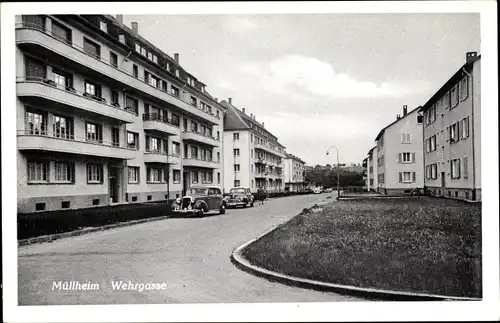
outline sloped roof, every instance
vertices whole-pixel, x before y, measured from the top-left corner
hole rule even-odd
[[[382,136],[386,129],[397,123],[407,117],[411,114],[415,112],[418,112],[418,110],[422,109],[422,106],[420,106],[412,110],[405,115],[400,117],[401,118],[397,119],[382,129],[381,130],[375,139],[375,141],[379,141],[377,140]]]

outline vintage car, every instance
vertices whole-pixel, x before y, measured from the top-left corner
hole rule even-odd
[[[226,209],[226,202],[223,197],[220,188],[216,186],[193,186],[186,190],[186,194],[181,198],[175,200],[172,205],[173,212],[178,213],[182,213],[196,215],[201,215],[213,211],[217,211],[221,214],[224,214]]]
[[[254,203],[254,197],[251,192],[249,188],[245,187],[235,187],[230,190],[229,194],[226,198],[227,207],[232,207],[241,206],[246,207],[248,206],[253,207]]]

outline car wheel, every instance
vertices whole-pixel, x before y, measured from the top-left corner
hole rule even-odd
[[[245,200],[243,206],[245,208],[247,208],[248,204],[247,200],[246,202]]]
[[[225,214],[226,208],[224,205],[222,205],[219,210],[219,214]]]
[[[253,207],[254,206],[254,202],[253,201],[250,203],[250,207]]]

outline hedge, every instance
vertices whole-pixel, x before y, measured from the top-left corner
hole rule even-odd
[[[18,239],[25,239],[44,235],[62,233],[76,230],[88,227],[97,227],[116,223],[168,215],[172,214],[170,206],[172,204],[167,201],[157,203],[131,204],[68,210],[47,211],[28,214],[18,213]]]

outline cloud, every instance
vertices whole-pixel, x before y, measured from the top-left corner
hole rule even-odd
[[[266,65],[260,65],[256,63],[248,62],[242,65],[240,68],[242,72],[260,79],[262,86],[269,91],[274,93],[283,94],[299,93],[304,92],[312,95],[336,98],[355,98],[378,97],[397,97],[419,93],[427,89],[429,84],[422,82],[413,82],[410,84],[403,84],[384,82],[377,84],[373,82],[356,80],[357,79],[344,73],[340,73],[334,70],[333,66],[316,58],[297,55],[287,55],[272,61]]]

